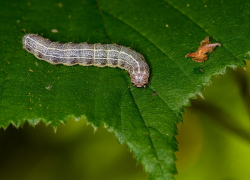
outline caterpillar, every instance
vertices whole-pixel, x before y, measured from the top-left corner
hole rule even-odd
[[[58,42],[53,42],[37,34],[26,34],[22,40],[23,48],[29,52],[35,55],[35,57],[41,60],[44,60],[54,65],[59,64],[63,64],[69,66],[78,64],[84,66],[89,66],[93,65],[99,67],[118,67],[125,70],[129,72],[131,78],[131,82],[133,86],[140,87],[144,87],[148,84],[149,72],[149,67],[146,62],[144,56],[130,48],[115,44],[102,44],[98,43],[94,44],[90,44],[86,42],[77,44],[70,42],[65,44]]]

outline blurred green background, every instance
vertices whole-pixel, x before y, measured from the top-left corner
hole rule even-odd
[[[141,165],[137,165],[133,156],[127,149],[125,145],[120,145],[115,138],[113,133],[109,133],[105,128],[98,128],[94,133],[94,128],[83,120],[77,121],[70,119],[66,125],[60,125],[55,133],[51,126],[46,127],[42,122],[34,128],[26,123],[22,128],[16,129],[11,126],[5,130],[0,129],[0,180],[24,179],[27,180],[39,179],[56,180],[78,179],[105,180],[146,180],[148,175],[144,173]],[[206,87],[203,94],[205,101],[200,97],[192,101],[192,107],[185,107],[184,123],[178,125],[179,129],[177,138],[179,142],[179,152],[176,153],[178,159],[177,163],[177,167],[179,174],[175,176],[177,180],[250,180],[250,139],[249,96],[250,72],[242,69],[233,70],[228,68],[226,75],[212,78],[212,85]],[[247,62],[248,69],[250,69],[250,63]]]

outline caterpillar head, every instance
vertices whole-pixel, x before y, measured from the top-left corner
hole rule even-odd
[[[131,74],[131,81],[132,85],[136,86],[137,87],[146,87],[146,86],[148,83],[149,73],[145,71],[141,71],[143,72],[137,73],[139,72]]]

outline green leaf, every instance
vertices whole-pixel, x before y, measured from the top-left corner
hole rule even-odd
[[[250,46],[248,29],[249,25],[249,12],[250,4],[247,0],[224,2],[211,1],[207,2],[193,0],[188,4],[184,1],[152,1],[133,0],[117,1],[111,0],[63,1],[22,1],[13,0],[0,2],[0,37],[1,41],[0,48],[1,65],[0,70],[0,127],[7,128],[11,122],[16,127],[22,126],[26,120],[32,125],[36,125],[41,119],[46,125],[50,124],[55,128],[62,123],[66,123],[70,117],[85,119],[95,127],[104,126],[114,133],[120,143],[127,144],[129,149],[134,153],[138,163],[142,163],[150,179],[173,179],[173,174],[177,173],[174,163],[176,159],[174,153],[178,150],[175,136],[177,132],[176,124],[182,122],[183,106],[191,105],[189,99],[201,93],[204,84],[208,84],[212,75],[225,73],[226,67],[245,67],[245,60],[248,56]],[[37,59],[31,54],[22,49],[21,39],[23,35],[22,31],[29,33],[38,33],[54,41],[66,42],[115,43],[130,47],[143,54],[150,67],[150,84],[145,88],[141,89],[131,86],[130,79],[126,71],[115,68],[104,68],[75,66],[69,67],[61,65],[55,66]],[[204,63],[198,63],[185,58],[186,54],[197,50],[200,42],[207,36],[211,36],[212,42],[220,42],[222,46],[209,55],[209,59]],[[57,29],[59,33],[52,33],[52,29]]]

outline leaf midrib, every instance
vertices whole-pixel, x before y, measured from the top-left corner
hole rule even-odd
[[[146,124],[145,120],[144,119],[136,102],[130,87],[129,82],[128,83],[125,77],[125,79],[126,83],[129,88],[128,87],[131,97],[132,97],[138,111],[142,120],[143,120],[144,126],[146,127],[147,133],[149,136],[150,141],[153,148],[154,153],[158,161],[159,166],[160,164],[160,169],[163,177],[165,178],[165,174],[163,173],[163,169],[159,159],[158,155],[156,151],[155,146],[152,140],[151,133],[150,133],[148,128],[149,128]],[[99,13],[100,16],[102,20],[103,26],[105,30],[106,35],[110,43],[111,40],[109,35],[108,34],[107,28],[106,28],[101,11],[101,10],[97,2],[97,0],[95,0]],[[106,11],[104,12],[108,14]],[[127,91],[126,89],[125,94]],[[124,73],[123,76],[125,76]],[[151,87],[150,89],[152,90]],[[121,112],[120,113],[121,115]]]

